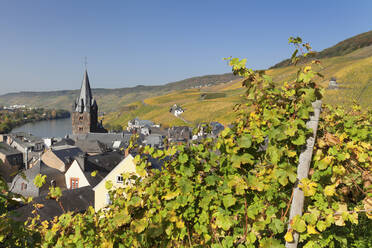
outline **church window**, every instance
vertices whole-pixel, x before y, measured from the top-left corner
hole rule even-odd
[[[81,120],[83,120],[83,116],[79,116],[79,120],[83,121]]]
[[[83,131],[83,127],[79,127],[79,131]]]

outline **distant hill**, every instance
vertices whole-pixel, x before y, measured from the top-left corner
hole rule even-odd
[[[209,85],[215,85],[238,78],[231,73],[225,73],[227,74],[213,75],[209,75],[189,78],[184,80],[168,83],[164,85],[154,86],[150,86],[140,85],[133,87],[113,89],[106,89],[100,88],[92,89],[94,96],[98,103],[100,112],[109,112],[117,110],[118,106],[127,104],[136,101],[144,99],[148,97],[165,94],[172,91],[187,89],[194,87]],[[35,92],[29,92],[29,91],[5,94],[0,96],[0,105],[4,105],[23,104],[34,107],[57,108],[71,110],[72,105],[79,92],[79,88],[78,90],[65,90],[57,91]],[[94,82],[92,82],[92,86],[94,86]],[[80,82],[76,84],[80,86]]]
[[[337,56],[342,56],[350,53],[358,49],[372,45],[372,31],[370,31],[352,37],[342,41],[331,47],[325,49],[320,52],[316,53],[316,54],[313,58],[321,59],[325,58],[329,58]],[[291,61],[289,58],[278,63],[271,67],[272,68],[278,68],[288,66],[290,65]]]

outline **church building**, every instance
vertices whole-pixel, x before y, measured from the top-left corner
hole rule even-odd
[[[102,123],[98,122],[98,107],[96,101],[92,96],[87,70],[85,70],[84,78],[82,84],[79,97],[76,100],[73,106],[72,115],[72,133],[75,134],[98,133],[103,133],[108,132],[103,128]]]

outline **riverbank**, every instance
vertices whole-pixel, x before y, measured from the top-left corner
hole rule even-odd
[[[28,123],[34,123],[42,121],[49,120],[65,119],[70,117],[70,112],[66,110],[45,109],[41,108],[33,109],[28,109],[24,109],[8,110],[0,110],[0,133],[9,133],[15,128],[19,127]]]

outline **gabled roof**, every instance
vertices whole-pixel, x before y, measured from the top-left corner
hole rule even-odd
[[[93,156],[89,156],[85,158],[80,156],[75,159],[77,162],[85,177],[91,186],[94,187],[105,178],[107,174],[121,162],[123,157],[120,153],[115,152],[112,152]],[[95,176],[92,176],[92,172],[95,172]]]
[[[103,143],[109,147],[113,147],[114,141],[122,141],[129,144],[130,139],[132,135],[131,133],[127,132],[123,132],[121,133],[97,133],[77,134],[73,134],[69,136],[76,142],[76,141],[81,140],[97,140]]]
[[[94,193],[91,186],[84,187],[72,190],[66,190],[62,192],[62,195],[59,200],[65,211],[79,212],[83,212],[90,206],[94,206]],[[44,205],[36,211],[40,216],[40,221],[47,220],[51,220],[54,216],[58,216],[64,213],[59,203],[54,199],[48,199],[44,196],[34,198],[32,202],[14,211],[20,215],[14,218],[15,220],[20,221],[25,221],[28,217],[32,217],[32,212],[34,209],[33,204],[36,203]]]
[[[61,188],[66,188],[66,186],[64,182],[64,174],[58,170],[54,168],[52,168],[46,165],[39,159],[35,165],[31,168],[22,171],[16,175],[12,182],[12,186],[13,188],[13,184],[17,183],[17,177],[19,177],[23,178],[29,182],[29,183],[33,183],[35,178],[38,174],[45,175],[46,175],[46,182],[39,190],[39,195],[46,195],[49,191],[50,181],[51,179],[55,179],[57,183],[56,187],[57,186]]]
[[[72,146],[75,145],[75,141],[69,138],[63,138],[63,139],[57,142],[52,145],[53,147],[60,146],[68,145]]]
[[[69,146],[65,145],[67,146],[61,146],[53,147],[51,151],[65,164],[68,164],[72,162],[75,157],[82,153],[82,150],[79,148],[75,146]]]
[[[97,167],[103,168],[105,170],[109,172],[117,166],[123,159],[123,155],[118,152],[109,152],[107,153],[100,154],[98,155],[90,156],[87,158],[88,164],[91,164]]]
[[[94,165],[95,164],[89,163],[87,160],[85,163],[83,162],[81,157],[77,157],[75,161],[76,161],[81,170],[88,182],[90,186],[95,187],[108,173],[109,172],[104,169]],[[95,172],[95,174],[93,177],[92,173]]]
[[[79,147],[83,152],[90,153],[102,153],[107,151],[107,147],[104,144],[97,140],[78,140],[75,142],[75,146]]]
[[[5,155],[9,155],[22,154],[21,152],[10,146],[6,143],[2,142],[0,142],[0,153],[4,154]]]

